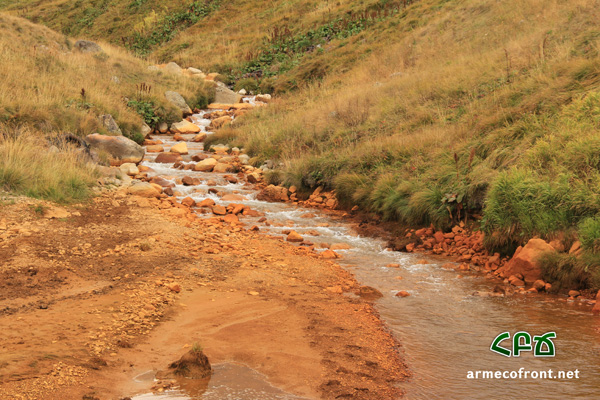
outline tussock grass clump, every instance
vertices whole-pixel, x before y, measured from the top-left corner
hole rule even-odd
[[[542,268],[543,279],[547,281],[553,282],[553,290],[568,289],[596,289],[600,288],[600,256],[597,254],[587,253],[577,257],[573,255],[561,253],[548,253],[541,256],[539,260]]]
[[[77,149],[65,149],[59,152],[48,151],[48,146],[44,139],[38,134],[22,129],[16,131],[5,126],[0,126],[0,186],[2,190],[31,197],[49,200],[61,203],[66,203],[84,200],[91,195],[91,188],[96,182],[98,174],[94,166],[88,163]]]

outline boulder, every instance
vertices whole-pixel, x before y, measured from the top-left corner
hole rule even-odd
[[[213,172],[218,173],[223,173],[232,172],[233,170],[233,166],[229,164],[219,162],[219,163],[216,164],[213,169]]]
[[[156,163],[174,163],[180,161],[182,161],[182,158],[180,154],[174,153],[159,153],[155,160]]]
[[[202,129],[198,126],[186,120],[182,121],[177,123],[172,124],[171,129],[174,133],[185,134],[198,133]]]
[[[194,166],[194,171],[207,172],[211,172],[217,163],[218,163],[216,159],[212,158],[208,158],[206,159],[201,161]]]
[[[163,121],[158,124],[158,131],[163,134],[168,132],[169,130],[168,124],[167,123]]]
[[[545,286],[546,284],[543,280],[539,279],[541,280],[536,280],[533,284],[533,288],[534,288],[538,291],[540,291],[545,290]]]
[[[101,115],[100,114],[99,119],[102,125],[110,134],[117,135],[122,135],[122,132],[118,125],[114,119],[111,114],[104,114],[106,115]]]
[[[211,366],[208,359],[200,348],[192,348],[189,352],[185,354],[177,361],[170,364],[169,368],[174,375],[190,379],[204,379],[210,377],[212,373]],[[161,376],[162,380],[168,377],[166,376]]]
[[[223,116],[212,120],[211,127],[214,129],[219,129],[227,125],[228,124],[232,121],[231,117],[227,116]]]
[[[222,202],[223,201],[230,202],[238,201],[242,201],[247,200],[244,196],[237,194],[227,194],[221,197]]]
[[[163,188],[172,188],[176,186],[174,183],[161,177],[156,176],[152,178],[151,177],[150,183],[153,183],[158,185],[162,187]]]
[[[222,86],[218,86],[215,90],[215,96],[214,103],[229,104],[233,104],[238,103],[242,100],[242,96],[227,88]]]
[[[320,254],[321,257],[325,259],[335,259],[340,258],[340,256],[332,250],[328,249],[327,249]]]
[[[171,153],[184,154],[182,155],[188,154],[188,150],[187,145],[185,142],[180,142],[171,147],[170,150]]]
[[[169,102],[180,110],[184,114],[191,114],[192,110],[186,102],[182,95],[177,92],[173,91],[165,91],[165,97]]]
[[[253,172],[247,175],[247,181],[254,184],[259,182],[260,181],[262,177],[260,173],[257,172]]]
[[[159,153],[164,152],[164,147],[160,145],[150,145],[146,146],[146,151],[149,153]]]
[[[190,141],[195,142],[203,142],[207,137],[207,133],[205,132],[200,132]]]
[[[378,290],[372,287],[368,286],[361,286],[356,294],[362,298],[372,301],[377,299],[383,297],[383,294]]]
[[[132,163],[124,163],[120,166],[120,170],[125,174],[130,176],[134,176],[140,173],[140,172],[136,164]]]
[[[86,40],[79,40],[75,42],[74,47],[77,51],[84,53],[96,53],[101,52],[103,51],[101,47],[97,44],[94,42]]]
[[[231,214],[227,214],[229,215],[224,216],[223,221],[230,224],[239,222],[239,218],[237,215]]]
[[[152,128],[151,128],[144,122],[143,122],[140,130],[141,134],[145,137],[151,133],[152,133]]]
[[[296,232],[295,231],[291,231],[288,235],[286,239],[289,242],[303,242],[304,240],[302,236]]]
[[[410,293],[406,291],[401,291],[397,292],[395,296],[398,297],[406,297],[410,296]]]
[[[220,154],[227,154],[228,150],[229,152],[229,147],[228,145],[220,144],[216,144],[218,145],[213,145],[209,148],[212,149],[215,153]]]
[[[215,205],[215,204],[214,200],[208,198],[203,200],[199,203],[198,204],[199,207],[211,207]]]
[[[177,63],[173,62],[169,62],[164,68],[165,71],[169,73],[177,75],[181,75],[183,72],[183,70]]]
[[[283,202],[289,200],[287,188],[273,185],[269,185],[264,189],[257,195],[257,199],[263,201],[267,201],[276,202],[278,201]]]
[[[187,70],[190,74],[195,75],[200,75],[204,72],[196,68],[190,67],[188,67]]]
[[[555,249],[542,239],[530,239],[526,246],[516,252],[512,259],[504,266],[498,270],[502,277],[518,276],[519,274],[523,276],[523,280],[527,283],[533,283],[537,280],[541,279],[541,269],[538,260],[541,255],[550,252],[556,252]]]
[[[128,163],[128,162],[137,164],[142,161],[145,151],[143,147],[134,142],[134,141],[123,136],[109,136],[97,134],[91,134],[86,137],[85,140],[89,145],[91,150],[97,152],[104,152],[108,154],[110,159],[110,164],[114,166],[119,166],[124,163]]]
[[[194,207],[196,203],[192,198],[188,196],[182,200],[181,204],[187,207]]]
[[[226,215],[227,213],[227,211],[225,207],[221,205],[215,205],[213,206],[212,207],[212,212],[216,215]]]
[[[592,310],[592,313],[596,315],[600,314],[600,289],[597,293],[596,298],[596,302]]]
[[[159,197],[160,193],[153,185],[147,182],[133,182],[127,189],[127,194],[134,195],[142,197],[153,198]]]
[[[257,101],[265,103],[269,103],[272,99],[272,98],[270,94],[263,94],[255,96],[255,100]]]

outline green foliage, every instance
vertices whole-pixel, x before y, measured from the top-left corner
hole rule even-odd
[[[194,109],[196,108],[201,109],[206,108],[207,105],[213,102],[214,98],[214,92],[210,93],[203,91],[199,91],[192,97],[185,100],[191,108]]]
[[[597,253],[600,251],[600,216],[595,216],[593,217],[589,217],[581,221],[578,226],[578,237],[581,242],[584,249],[592,252]]]
[[[154,24],[150,33],[141,32],[136,32],[132,36],[123,39],[125,45],[137,54],[141,56],[145,56],[149,54],[153,48],[163,43],[171,41],[178,32],[195,24],[205,18],[218,9],[221,5],[221,0],[202,0],[192,2],[188,7],[179,11],[166,15]]]
[[[132,0],[130,4],[129,3],[128,8],[136,10],[138,9],[145,4],[148,0]]]
[[[145,123],[154,128],[161,119],[157,112],[159,108],[152,100],[148,99],[141,99],[132,99],[127,102],[128,107],[132,108],[136,112],[142,117]]]
[[[565,229],[578,221],[583,217],[594,214],[600,211],[600,205],[596,202],[591,202],[575,208],[578,198],[589,199],[592,195],[589,189],[572,181],[572,176],[565,174],[553,177],[547,176],[541,176],[529,170],[514,169],[500,174],[491,187],[485,209],[484,228],[487,234],[487,240],[496,242],[487,242],[493,247],[503,246],[512,241],[518,244],[524,243],[527,239],[536,235],[545,236],[550,233]],[[501,235],[492,236],[492,232],[500,232]]]
[[[561,253],[548,253],[541,256],[539,260],[542,271],[542,276],[545,281],[552,282],[554,290],[567,289],[600,289],[600,257],[596,254],[585,254],[579,257],[573,255]]]
[[[358,12],[351,12],[343,17],[339,17],[307,31],[293,34],[287,26],[281,27],[275,26],[263,44],[262,48],[255,52],[248,53],[246,57],[249,61],[240,69],[239,74],[247,74],[260,73],[264,78],[282,74],[297,66],[304,54],[320,50],[322,46],[334,39],[345,39],[356,35],[375,24],[398,14],[406,2],[388,1],[372,5]],[[311,68],[306,74],[307,80],[322,77],[324,73]],[[277,65],[275,69],[270,67]]]

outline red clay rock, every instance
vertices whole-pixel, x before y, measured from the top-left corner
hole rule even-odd
[[[170,153],[160,153],[156,158],[155,162],[158,163],[174,163],[180,161],[182,161],[182,158],[180,154]]]
[[[291,231],[287,237],[286,240],[289,242],[300,242],[304,241],[304,238],[296,232],[295,231]]]
[[[273,185],[269,185],[264,189],[257,195],[257,199],[263,201],[270,201],[275,202],[279,201],[284,202],[289,200],[287,188],[282,187]]]
[[[194,207],[196,203],[191,197],[187,197],[182,200],[181,204],[187,207]]]
[[[212,208],[212,212],[216,215],[226,215],[227,213],[226,209],[224,206],[220,205],[214,205]]]
[[[215,204],[214,200],[210,199],[205,199],[198,203],[199,208],[200,207],[211,207],[215,205]]]
[[[516,252],[512,259],[503,267],[498,270],[500,272],[500,276],[507,277],[514,275],[521,274],[526,283],[532,283],[541,278],[541,269],[538,260],[541,255],[548,252],[556,252],[556,250],[542,239],[531,239],[526,246]]]
[[[237,215],[231,214],[229,214],[224,216],[223,221],[226,223],[235,223],[239,222],[239,217],[238,219]]]
[[[321,253],[321,257],[325,259],[335,259],[340,258],[340,256],[332,250],[328,249],[329,250],[326,250]]]

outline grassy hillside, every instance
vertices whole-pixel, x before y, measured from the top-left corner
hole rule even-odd
[[[509,252],[532,237],[561,238],[567,246],[579,238],[592,256],[600,247],[600,135],[600,32],[597,27],[600,12],[592,0],[558,1],[425,0],[413,1],[315,1],[301,0],[258,2],[243,0],[222,1],[82,0],[75,5],[65,0],[48,2],[0,0],[0,7],[68,33],[105,38],[144,58],[218,70],[234,86],[279,94],[277,101],[218,134],[213,141],[230,141],[246,147],[260,161],[277,158],[286,166],[272,175],[270,179],[308,191],[320,185],[336,190],[341,201],[409,225],[433,224],[443,229],[460,220],[477,220],[485,232],[488,248]],[[561,266],[587,271],[590,262],[563,260]]]
[[[347,41],[348,52],[372,42],[370,55],[349,65],[346,73],[331,74],[249,118],[235,131],[225,131],[220,135],[246,146],[258,159],[276,158],[284,161],[286,166],[279,176],[280,181],[307,189],[322,185],[336,190],[343,201],[408,224],[434,224],[443,228],[467,216],[482,216],[488,246],[508,250],[536,235],[548,238],[573,230],[600,211],[598,117],[600,110],[598,87],[600,82],[599,35],[597,30],[598,10],[591,1],[568,2],[527,0],[516,7],[512,2],[423,0]],[[344,58],[344,50],[337,48],[328,56]]]
[[[411,5],[412,0],[315,1],[300,0],[260,2],[245,0],[172,0],[168,1],[148,0],[81,0],[74,2],[67,0],[55,0],[50,2],[35,0],[0,0],[0,8],[50,27],[65,34],[99,38],[125,47],[138,55],[160,62],[175,61],[184,66],[193,66],[221,73],[232,83],[250,75],[255,82],[247,81],[241,86],[261,86],[264,92],[285,92],[301,86],[306,82],[322,79],[326,74],[345,70],[356,61],[373,51],[381,44],[379,34],[386,21],[395,26],[399,23],[392,18],[404,15],[405,5]],[[365,30],[371,30],[366,42],[358,43],[354,37]],[[418,21],[409,21],[409,29]]]
[[[95,132],[107,133],[98,116],[111,113],[125,135],[137,140],[142,139],[140,132],[143,121],[150,123],[160,120],[172,121],[181,119],[181,113],[166,101],[163,94],[167,90],[176,90],[186,97],[190,104],[206,101],[211,91],[200,82],[183,76],[176,76],[148,71],[147,63],[128,54],[125,50],[100,42],[104,52],[91,54],[78,52],[72,48],[74,40],[23,19],[0,14],[0,71],[0,141],[0,151],[4,156],[0,161],[0,187],[14,192],[62,200],[83,196],[69,194],[69,188],[64,186],[65,192],[57,193],[58,187],[46,191],[30,178],[32,170],[24,160],[35,159],[35,153],[44,152],[45,139],[58,133],[70,132],[82,136]],[[58,162],[54,175],[65,174],[65,181],[69,181],[67,170],[57,166],[65,160],[49,157],[45,166],[52,172],[52,163]],[[81,187],[96,180],[90,175],[76,178]],[[14,139],[21,136],[32,136],[38,140]],[[21,155],[17,149],[29,149]]]

